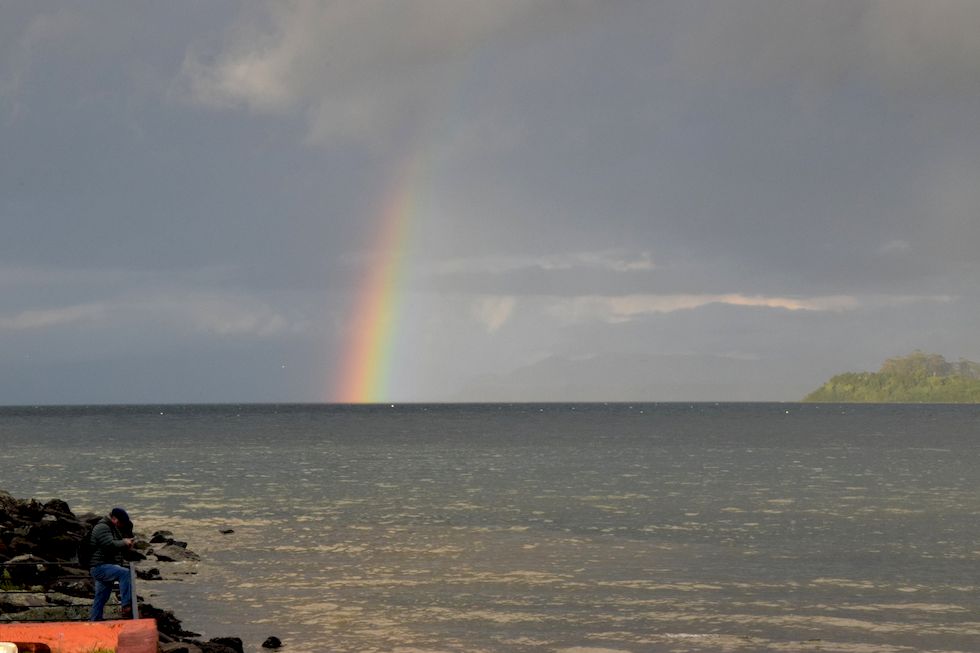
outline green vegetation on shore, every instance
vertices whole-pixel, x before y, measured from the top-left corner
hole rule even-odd
[[[965,360],[953,363],[946,361],[943,356],[916,351],[909,356],[887,359],[878,372],[845,373],[834,376],[820,388],[806,396],[803,401],[808,402],[875,403],[980,403],[980,364]]]

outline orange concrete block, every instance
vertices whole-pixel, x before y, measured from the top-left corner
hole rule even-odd
[[[158,640],[156,622],[151,619],[92,622],[0,623],[0,642],[14,642],[20,651],[35,651],[39,653],[88,653],[102,649],[124,653],[156,653]]]

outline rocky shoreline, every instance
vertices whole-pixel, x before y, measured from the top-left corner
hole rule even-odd
[[[22,500],[0,490],[0,622],[29,621],[86,620],[94,592],[93,582],[87,570],[79,568],[77,560],[78,545],[89,529],[101,516],[89,513],[76,516],[64,500],[53,499],[43,504],[34,499]],[[139,598],[139,616],[156,619],[161,653],[243,653],[243,641],[236,637],[219,637],[201,642],[199,634],[185,630],[173,612],[155,607]],[[157,564],[199,560],[199,555],[187,549],[187,543],[175,539],[170,531],[157,531],[149,537],[135,532],[136,545],[128,554],[129,559],[139,563],[136,572],[140,582],[150,582],[163,580]],[[106,609],[107,619],[118,616],[120,607],[114,595]],[[281,644],[277,638],[271,636],[261,646],[276,649]]]

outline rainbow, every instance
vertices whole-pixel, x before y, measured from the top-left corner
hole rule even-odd
[[[421,165],[420,157],[415,157],[402,167],[382,204],[378,229],[371,250],[375,255],[370,269],[358,291],[350,325],[350,333],[329,401],[340,403],[379,403],[389,399],[395,333],[402,299],[401,286],[404,275],[404,266],[410,239],[409,226],[418,204],[418,181]]]
[[[443,87],[430,98],[431,111],[403,144],[410,155],[395,168],[396,173],[383,196],[376,233],[369,248],[374,262],[357,292],[347,337],[339,366],[333,366],[328,401],[336,403],[378,403],[390,401],[394,392],[393,374],[397,357],[396,336],[405,330],[400,310],[404,299],[407,271],[406,261],[411,248],[413,226],[424,212],[424,202],[431,191],[434,170],[439,162],[439,143],[452,142],[454,117],[467,114],[464,103],[471,85],[479,77],[476,69],[483,60],[481,44],[475,44],[468,56],[459,61],[445,79]]]

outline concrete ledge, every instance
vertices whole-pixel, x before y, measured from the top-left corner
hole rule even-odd
[[[56,653],[90,653],[101,649],[123,653],[156,653],[158,640],[156,621],[151,619],[92,622],[5,623],[0,625],[0,642],[12,642],[18,645],[19,650]]]

